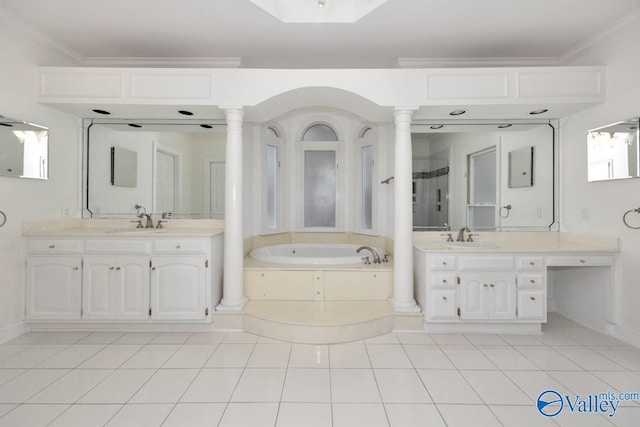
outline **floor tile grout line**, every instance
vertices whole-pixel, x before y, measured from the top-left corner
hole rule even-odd
[[[373,377],[380,399],[380,403],[383,409],[386,418],[387,424],[390,427],[391,425],[387,411],[382,395],[378,381],[378,379],[375,374],[373,363],[371,359],[371,355],[369,354],[369,350],[368,346],[365,341],[364,347],[368,357],[370,366],[371,374]]]
[[[251,351],[244,365],[236,383],[232,391],[229,396],[221,415],[216,426],[219,427],[222,422],[231,402],[231,400],[238,387],[243,376],[246,371],[248,363],[255,350],[255,346],[257,345],[257,339],[253,344]],[[225,342],[221,342],[221,344],[223,343]],[[212,356],[213,358],[213,353]],[[205,365],[206,367],[206,362]]]
[[[161,422],[160,427],[165,424],[167,420],[180,402],[189,389],[193,384],[197,378],[204,369],[205,365],[215,352],[219,344],[216,344],[214,349],[202,366],[198,371],[189,384],[178,398],[171,408],[167,413],[165,417]],[[178,351],[188,345],[184,342],[165,362],[160,369],[173,358]]]
[[[279,414],[280,416],[280,411],[284,394],[284,390],[286,385],[289,369],[289,364],[291,359],[291,355],[293,350],[293,344],[289,343],[289,354],[287,360],[287,362],[285,368],[285,373],[281,391],[280,394],[280,399],[279,399],[276,413],[276,417],[274,421],[274,427],[277,425]]]

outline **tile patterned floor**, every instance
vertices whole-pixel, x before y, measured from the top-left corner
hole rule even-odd
[[[194,333],[32,332],[0,346],[0,427],[185,426],[255,427],[268,426],[322,427],[435,426],[640,426],[640,401],[623,402],[613,418],[599,413],[578,414],[564,410],[555,418],[546,418],[538,413],[534,403],[541,392],[550,388],[573,396],[610,391],[640,392],[640,350],[580,326],[560,316],[552,315],[543,335],[463,335],[395,333],[352,343],[323,346],[282,343],[245,333],[206,332]]]

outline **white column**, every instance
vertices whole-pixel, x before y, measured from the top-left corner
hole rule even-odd
[[[244,254],[243,245],[243,139],[242,135],[243,117],[243,110],[239,108],[225,109],[227,128],[225,168],[225,218],[223,288],[223,299],[216,309],[228,311],[237,311],[242,310],[247,300],[244,294],[243,279],[243,258]]]
[[[394,166],[394,252],[394,282],[392,303],[395,311],[404,312],[417,312],[421,310],[415,301],[413,290],[413,233],[412,168],[411,119],[414,109],[395,109],[395,143]]]

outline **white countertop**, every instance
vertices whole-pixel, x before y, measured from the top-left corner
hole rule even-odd
[[[475,253],[489,253],[517,252],[574,253],[578,252],[599,253],[619,253],[618,239],[575,233],[551,232],[480,232],[478,236],[474,236],[474,240],[478,242],[493,242],[499,247],[489,249],[459,248],[449,248],[444,246],[445,237],[441,237],[442,232],[414,232],[414,248],[424,252]]]
[[[131,220],[123,219],[108,220],[88,219],[70,219],[57,221],[39,221],[24,223],[22,235],[26,237],[107,237],[119,238],[123,237],[132,238],[165,237],[209,237],[224,233],[224,221],[216,220],[189,220],[173,219],[164,224],[162,229],[137,229]]]

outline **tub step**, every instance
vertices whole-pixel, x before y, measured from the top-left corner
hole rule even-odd
[[[394,313],[390,304],[386,301],[323,301],[325,302],[274,300],[270,301],[250,301],[245,308],[243,323],[244,330],[265,337],[289,342],[313,344],[325,344],[347,342],[363,339],[391,332],[394,327]]]

